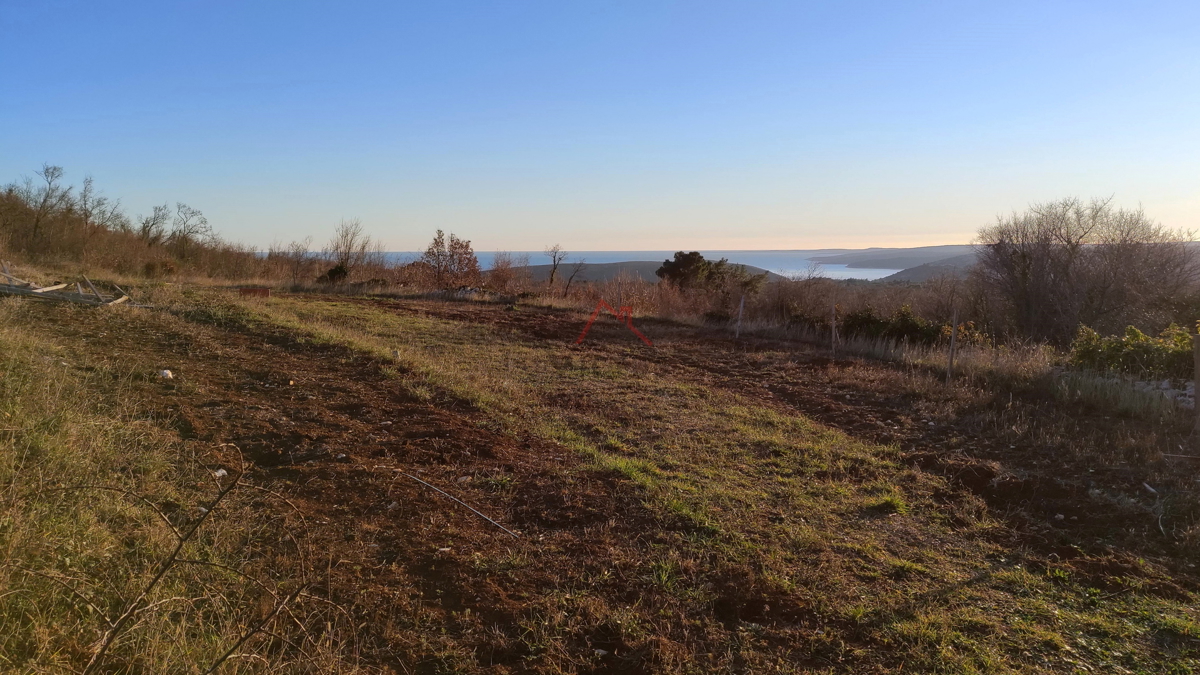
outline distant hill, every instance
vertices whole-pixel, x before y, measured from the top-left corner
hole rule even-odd
[[[575,282],[594,282],[605,281],[616,278],[622,271],[628,277],[640,278],[645,281],[652,282],[659,280],[655,273],[664,261],[630,261],[628,262],[589,264],[585,263],[583,268],[575,278]],[[527,268],[535,281],[545,281],[549,278],[551,265],[532,265]],[[781,275],[769,272],[757,267],[745,265],[738,265],[753,274],[767,273],[769,282],[784,279]],[[558,268],[558,277],[565,280],[573,272],[573,263],[565,262]]]
[[[834,255],[813,257],[819,263],[845,265],[850,268],[896,269],[903,270],[962,256],[974,254],[974,247],[970,245],[945,245],[909,248],[873,248]]]
[[[911,267],[884,278],[880,281],[899,281],[916,283],[940,276],[954,276],[963,277],[977,261],[977,254],[969,253]]]

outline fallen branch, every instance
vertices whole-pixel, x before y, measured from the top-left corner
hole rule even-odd
[[[458,503],[471,511],[477,515],[515,538],[519,538],[518,534],[510,530],[459,499],[432,485],[416,477],[406,473],[401,473],[405,476],[427,487]]]
[[[16,277],[9,273],[9,268],[7,263],[5,263],[3,269],[3,276],[10,280],[9,282],[10,284],[14,281],[24,284],[28,286],[36,288],[36,285],[31,282]]]

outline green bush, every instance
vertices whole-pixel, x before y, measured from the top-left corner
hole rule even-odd
[[[890,316],[877,315],[872,307],[867,307],[846,313],[838,322],[839,335],[846,336],[928,347],[949,345],[953,329],[952,325],[922,318],[914,313],[910,306],[904,305]],[[816,316],[803,312],[794,305],[788,305],[787,326],[802,326],[818,332],[829,333],[830,315]],[[992,344],[990,336],[970,321],[959,324],[956,339],[959,346],[972,345],[983,346]]]
[[[1071,348],[1071,364],[1077,367],[1104,372],[1119,372],[1142,377],[1167,377],[1190,378],[1194,370],[1192,336],[1184,329],[1173,323],[1156,337],[1145,334],[1133,326],[1127,327],[1123,336],[1103,337],[1087,326],[1081,326]]]
[[[942,327],[936,323],[917,316],[906,304],[889,317],[880,317],[869,307],[849,313],[843,320],[841,328],[845,335],[878,339],[884,339],[912,344],[931,345],[938,343],[942,333]]]

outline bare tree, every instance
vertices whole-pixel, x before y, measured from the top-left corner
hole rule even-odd
[[[486,275],[488,285],[493,289],[500,292],[507,292],[515,279],[514,258],[510,252],[499,251],[494,254],[491,266]]]
[[[313,262],[313,257],[310,251],[312,238],[307,236],[304,240],[290,242],[286,247],[274,241],[268,249],[268,260],[277,263],[287,270],[291,278],[292,285],[296,286],[300,283],[300,279],[310,276],[310,268]]]
[[[1006,307],[1011,325],[1019,336],[1063,344],[1072,340],[1081,323],[1109,333],[1128,325],[1145,325],[1168,320],[1174,308],[1198,280],[1197,258],[1187,245],[1193,233],[1169,229],[1150,220],[1141,210],[1129,211],[1112,207],[1110,198],[1084,203],[1074,198],[1032,206],[1027,212],[1004,218],[978,232],[980,248],[977,281],[997,295]]]
[[[567,255],[567,252],[562,249],[561,245],[556,244],[545,248],[544,254],[551,258],[551,267],[548,282],[548,287],[552,287],[555,280],[558,268]]]
[[[287,251],[287,257],[289,264],[291,275],[293,285],[297,285],[301,277],[304,276],[312,261],[312,256],[310,250],[312,238],[311,236],[299,241],[294,241],[289,244]]]
[[[166,235],[166,228],[171,216],[169,206],[166,204],[153,207],[151,216],[139,216],[137,232],[140,239],[148,246],[154,246],[162,243]]]
[[[76,201],[76,207],[82,222],[82,227],[85,237],[89,239],[105,230],[128,233],[131,229],[129,221],[121,208],[119,200],[112,201],[95,191],[93,177],[86,176]]]
[[[25,185],[26,198],[29,203],[37,203],[33,215],[31,238],[36,241],[40,235],[42,226],[48,217],[61,210],[69,204],[71,188],[59,185],[64,173],[62,167],[44,164],[42,168],[35,173],[42,178],[45,185],[35,188],[32,181],[27,179]]]
[[[168,241],[178,258],[186,259],[193,244],[206,242],[210,240],[213,233],[211,227],[202,212],[181,202],[177,202],[176,211]]]
[[[563,293],[563,298],[567,298],[570,287],[573,281],[586,267],[586,259],[580,258],[572,264],[571,272],[567,279]]]

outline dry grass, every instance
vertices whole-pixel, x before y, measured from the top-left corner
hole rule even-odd
[[[221,666],[221,672],[350,672],[334,647],[290,624],[273,621],[263,626],[292,648],[274,650],[255,628],[272,615],[273,607],[299,588],[292,579],[274,577],[258,560],[263,542],[279,535],[270,513],[254,506],[258,494],[247,479],[214,506],[214,501],[240,473],[241,461],[233,448],[209,448],[183,441],[150,397],[169,397],[177,385],[157,377],[159,364],[88,358],[84,346],[22,326],[29,306],[10,298],[0,305],[0,672],[198,672],[218,662],[246,635],[252,636]],[[85,323],[93,309],[62,307],[57,310]],[[177,561],[166,564],[178,545]],[[294,599],[283,615],[302,603]]]
[[[690,329],[663,325],[653,353],[634,340],[595,339],[582,348],[460,316],[463,304],[430,301],[384,304],[300,297],[237,301],[225,294],[160,285],[150,291],[155,303],[173,312],[134,313],[136,331],[195,335],[191,349],[220,349],[219,326],[259,336],[282,327],[308,341],[343,345],[376,357],[384,373],[414,396],[440,407],[471,408],[473,423],[540,449],[570,448],[584,462],[546,480],[614,484],[649,514],[639,531],[618,537],[611,520],[579,530],[601,553],[552,570],[538,567],[555,558],[555,542],[524,542],[504,556],[444,557],[478,585],[532,577],[555,580],[520,596],[520,620],[492,624],[472,614],[407,613],[387,641],[424,659],[402,665],[423,672],[481,672],[489,653],[517,650],[527,672],[580,673],[630,666],[657,673],[736,672],[1190,672],[1200,667],[1199,620],[1190,596],[1163,596],[1132,578],[1119,594],[1095,586],[1095,580],[1009,545],[1002,516],[940,476],[912,467],[898,446],[858,440],[712,375],[721,362],[693,358]],[[0,437],[4,499],[0,504],[0,652],[14,671],[79,670],[105,627],[99,614],[116,615],[130,603],[174,540],[155,508],[182,529],[217,489],[210,472],[218,465],[233,468],[232,457],[179,439],[166,418],[148,415],[147,394],[169,395],[151,363],[87,360],[66,341],[22,328],[20,302],[2,304],[0,405],[16,431]],[[114,644],[105,672],[191,672],[213,660],[270,607],[269,595],[244,577],[214,568],[178,567],[155,589],[149,605]],[[824,375],[793,363],[793,353],[768,348],[738,358],[750,381],[773,377],[776,385],[810,379],[912,396],[914,417],[949,418],[989,403],[987,354],[968,355],[954,388],[915,354],[906,370],[837,363]],[[357,639],[346,609],[317,608],[300,600],[293,623],[273,627],[283,641],[254,641],[221,672],[355,672]],[[265,580],[267,559],[279,575],[270,590],[284,596],[306,572],[280,557],[277,519],[233,492],[190,545],[189,557],[215,561]],[[1027,405],[988,411],[1001,442],[1068,443],[1064,426],[1047,424]],[[594,649],[596,636],[638,649],[617,662]],[[128,493],[47,490],[99,479]],[[475,476],[494,491],[514,490],[510,476]],[[1039,373],[1036,359],[1014,359],[1011,372]],[[53,579],[58,574],[96,608]],[[1145,508],[1112,501],[1113,510]]]
[[[113,621],[123,613],[176,542],[170,528],[185,528],[219,489],[201,457],[181,455],[175,439],[148,420],[131,413],[138,408],[131,381],[154,371],[129,364],[81,364],[67,345],[50,344],[18,327],[18,302],[4,302],[0,338],[3,433],[0,437],[0,481],[4,486],[0,536],[4,598],[0,605],[0,652],[10,668],[27,672],[84,666]],[[142,605],[155,608],[138,614],[109,651],[106,668],[164,670],[181,661],[214,661],[243,627],[233,610],[255,592],[241,580],[219,570],[198,568],[166,576]],[[249,533],[215,517],[213,525],[200,531],[188,551],[188,556],[234,566],[239,565],[237,553]]]
[[[1186,603],[1133,593],[1108,598],[1067,572],[1029,568],[1018,551],[1007,551],[993,542],[999,524],[978,501],[937,502],[947,487],[941,478],[901,465],[897,448],[860,442],[797,415],[710,385],[702,365],[679,371],[642,357],[639,346],[606,345],[581,351],[555,341],[533,341],[480,324],[440,319],[417,311],[400,313],[366,305],[287,298],[242,305],[260,319],[387,358],[415,393],[428,399],[465,402],[485,413],[489,424],[516,437],[536,436],[572,448],[588,460],[588,471],[619,476],[642,492],[645,506],[666,526],[639,565],[653,589],[636,607],[618,608],[581,578],[564,597],[529,598],[532,618],[519,637],[536,648],[542,672],[577,672],[562,648],[580,625],[564,617],[582,615],[667,641],[653,672],[692,672],[692,663],[719,670],[741,667],[757,672],[864,671],[900,668],[945,673],[1074,672],[1077,664],[1108,671],[1185,672],[1200,665],[1195,650],[1162,634],[1163,616],[1193,631],[1198,618]],[[802,618],[780,622],[780,612]],[[722,616],[730,602],[741,608]]]

